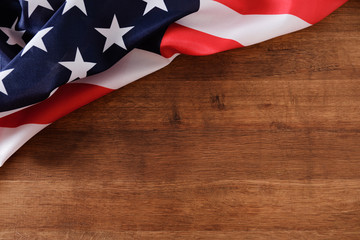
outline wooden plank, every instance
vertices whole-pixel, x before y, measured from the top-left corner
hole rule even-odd
[[[206,57],[181,56],[165,69],[127,86],[80,109],[53,124],[35,137],[14,155],[0,170],[0,239],[360,239],[360,233],[360,78],[360,1],[350,0],[347,4],[318,24],[308,29],[249,47]]]

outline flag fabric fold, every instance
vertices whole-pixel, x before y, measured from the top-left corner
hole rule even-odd
[[[20,147],[35,134],[56,120],[76,109],[98,98],[157,70],[168,65],[178,54],[199,55],[206,55],[254,44],[311,26],[325,17],[347,1],[345,0],[159,0],[105,0],[101,1],[89,0],[3,0],[0,5],[0,166]]]

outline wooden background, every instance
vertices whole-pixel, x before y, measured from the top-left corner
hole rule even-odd
[[[181,56],[165,69],[125,87],[61,119],[32,139],[0,169],[0,239],[360,239],[360,1],[350,0],[347,4],[320,23],[308,29],[254,46],[205,57]]]

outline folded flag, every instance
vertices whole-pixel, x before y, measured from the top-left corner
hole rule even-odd
[[[136,80],[169,64],[178,54],[205,55],[253,44],[308,27],[319,21],[346,2],[346,0],[183,0],[38,0],[2,0],[0,4],[0,166],[20,147],[39,131],[66,114],[110,92]]]

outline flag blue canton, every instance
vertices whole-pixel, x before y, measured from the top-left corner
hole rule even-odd
[[[160,54],[160,43],[166,28],[177,20],[199,9],[199,0],[101,0],[70,0],[66,1],[52,0],[2,0],[0,6],[0,111],[5,111],[22,107],[39,102],[47,98],[54,89],[70,81],[104,71],[113,65],[134,48],[138,48]]]

